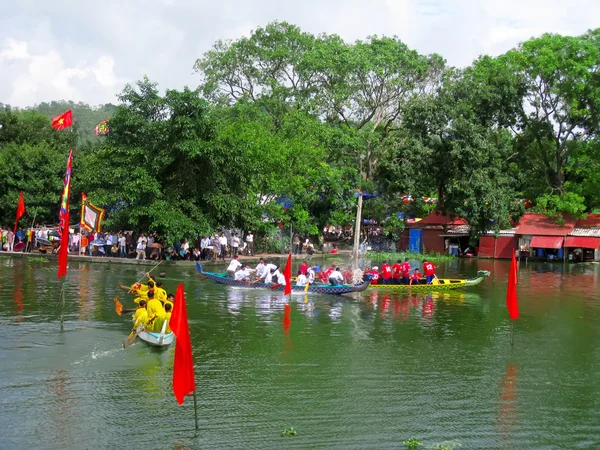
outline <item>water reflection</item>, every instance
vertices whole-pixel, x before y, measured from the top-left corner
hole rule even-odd
[[[496,422],[496,427],[501,437],[503,443],[505,443],[504,448],[512,441],[516,425],[518,420],[517,411],[517,388],[516,384],[517,378],[517,368],[513,361],[508,361],[505,374],[502,376],[500,384],[500,395],[498,407],[498,412]]]

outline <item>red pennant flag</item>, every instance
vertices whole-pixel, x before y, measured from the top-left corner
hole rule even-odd
[[[517,265],[515,251],[513,248],[512,259],[509,274],[507,292],[506,303],[508,310],[510,319],[513,320],[517,319],[519,316],[518,304],[516,288],[517,284]]]
[[[292,290],[291,283],[292,258],[292,255],[293,254],[289,253],[288,258],[286,265],[284,269],[284,275],[285,283],[284,295],[286,295],[291,294]]]
[[[73,122],[72,117],[72,110],[69,110],[64,113],[60,115],[53,118],[52,121],[52,128],[59,130],[72,126]]]
[[[67,274],[68,245],[69,241],[69,228],[70,214],[69,210],[70,204],[70,188],[72,165],[72,160],[73,152],[71,148],[69,155],[64,181],[64,185],[60,208],[59,219],[59,223],[60,245],[58,255],[58,277],[59,279]]]
[[[16,233],[19,220],[24,215],[25,211],[25,207],[23,193],[21,190],[17,209],[16,216],[16,220],[14,228],[14,233]]]
[[[173,310],[169,324],[172,331],[176,336],[176,344],[174,361],[173,382],[173,391],[177,401],[180,405],[184,403],[184,397],[196,390],[192,350],[184,292],[183,283],[180,283],[177,289]]]

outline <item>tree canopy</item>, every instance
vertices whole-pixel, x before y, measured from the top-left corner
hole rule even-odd
[[[0,111],[0,165],[1,177],[0,212],[4,224],[12,223],[19,190],[24,191],[28,208],[35,207],[40,221],[55,219],[68,147],[75,147],[73,196],[84,191],[94,203],[107,207],[106,227],[156,231],[173,239],[201,235],[221,226],[268,231],[281,221],[306,234],[317,234],[324,225],[353,225],[357,190],[379,193],[378,200],[364,206],[367,214],[380,221],[401,211],[405,216],[426,214],[433,208],[468,219],[474,234],[509,226],[524,211],[522,199],[528,199],[535,209],[552,216],[563,212],[579,215],[599,210],[600,28],[575,37],[546,34],[529,40],[498,57],[482,56],[465,69],[450,68],[439,54],[421,55],[396,37],[371,36],[349,44],[336,35],[312,35],[287,22],[273,22],[236,41],[219,41],[193,64],[199,79],[198,88],[162,91],[148,77],[124,87],[116,104],[96,107],[57,100],[20,111],[4,106]],[[75,131],[50,129],[50,118],[71,108],[74,113]],[[110,116],[110,135],[93,137],[93,126]],[[437,203],[418,201],[407,204],[400,199],[407,193],[418,199],[436,197]]]

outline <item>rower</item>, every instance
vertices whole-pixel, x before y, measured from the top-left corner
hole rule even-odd
[[[227,277],[229,278],[233,278],[235,277],[235,273],[242,265],[239,261],[239,257],[236,255],[231,261],[228,267],[227,268]]]
[[[296,287],[297,286],[302,286],[302,287],[306,286],[307,282],[307,278],[305,274],[303,273],[301,269],[299,269],[297,275]]]
[[[156,281],[155,284],[155,290],[154,288],[155,293],[155,297],[160,301],[164,303],[167,299],[167,295],[166,291],[162,286],[162,281]]]
[[[435,266],[433,263],[426,260],[423,264],[426,280],[426,284],[432,284],[432,282],[435,276]]]
[[[135,312],[132,319],[133,323],[133,330],[137,329],[138,326],[146,324],[148,320],[148,316],[146,308],[146,300],[141,300],[138,307]]]
[[[165,304],[165,319],[167,322],[165,333],[171,333],[170,322],[171,317],[172,313],[172,308],[171,304]]]
[[[339,267],[335,267],[333,271],[330,275],[328,279],[329,283],[333,286],[338,286],[343,284],[344,279],[342,274],[339,269]]]
[[[162,323],[164,322],[165,312],[164,308],[162,304],[159,300],[154,298],[154,291],[150,290],[152,291],[148,291],[148,301],[146,305],[147,312],[149,321],[147,322],[152,325],[152,329],[160,331],[160,327],[162,327]]]
[[[307,279],[307,283],[309,284],[313,284],[315,281],[315,267],[316,267],[313,263],[307,270],[307,275],[306,273]]]
[[[409,285],[418,284],[420,284],[422,281],[422,277],[419,271],[419,269],[415,269],[410,279]]]
[[[173,294],[168,294],[164,303],[165,310],[168,304],[169,306],[170,304],[171,310],[172,310],[174,306],[174,302],[173,304],[175,298]]]

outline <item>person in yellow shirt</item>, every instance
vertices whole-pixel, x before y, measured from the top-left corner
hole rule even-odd
[[[148,293],[148,301],[146,307],[149,321],[152,325],[152,329],[155,331],[160,331],[166,314],[164,308],[162,304],[158,299],[154,298],[154,291],[150,290]]]
[[[133,323],[133,329],[135,330],[140,325],[145,325],[148,321],[148,316],[146,308],[146,301],[144,300],[139,301],[139,306],[135,312],[132,319]]]
[[[174,307],[174,295],[172,294],[168,294],[168,295],[164,303],[165,310],[167,305],[170,305],[172,311]]]
[[[166,291],[162,287],[162,282],[160,281],[156,281],[155,284],[155,290],[154,288],[155,293],[155,297],[160,301],[164,303],[165,303],[167,299],[167,295]]]
[[[172,308],[171,304],[166,304],[165,307],[165,313],[166,311],[165,319],[167,322],[165,333],[171,333],[170,322],[171,317],[172,313]]]

